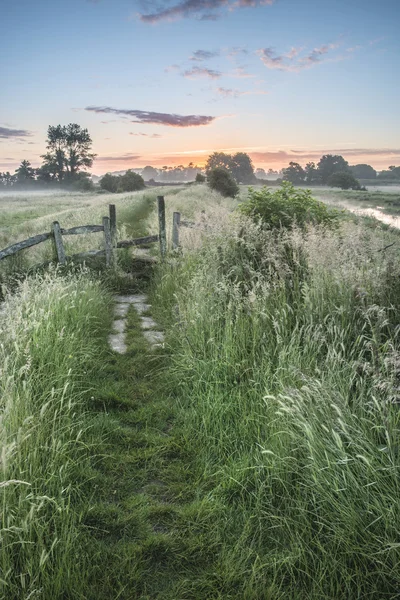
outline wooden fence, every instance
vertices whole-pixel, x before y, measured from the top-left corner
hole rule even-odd
[[[55,252],[55,261],[64,266],[68,260],[93,257],[105,255],[106,267],[114,267],[116,263],[116,249],[150,244],[159,242],[161,258],[165,257],[167,250],[165,211],[165,202],[163,196],[157,197],[158,208],[159,234],[140,238],[117,241],[116,210],[115,204],[109,205],[109,216],[103,217],[101,225],[87,225],[79,226],[64,230],[57,221],[53,222],[51,232],[40,234],[14,244],[0,251],[0,261],[25,249],[41,243],[49,239],[53,240]],[[104,249],[84,252],[70,256],[66,255],[62,236],[103,232],[104,240]],[[178,249],[179,243],[180,213],[173,213],[172,249]]]

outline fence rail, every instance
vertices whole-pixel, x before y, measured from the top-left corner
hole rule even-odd
[[[165,203],[163,195],[157,197],[158,208],[159,234],[132,239],[117,241],[116,214],[116,205],[109,204],[109,216],[104,216],[101,225],[83,225],[66,229],[61,227],[57,220],[53,222],[51,232],[39,234],[11,245],[0,251],[0,261],[21,251],[39,244],[50,239],[54,242],[55,261],[63,265],[72,259],[91,258],[101,256],[105,256],[107,267],[115,267],[117,262],[116,249],[145,246],[159,242],[161,256],[163,260],[167,251],[167,246],[165,212]],[[82,235],[103,232],[104,249],[81,252],[70,256],[66,255],[62,236],[75,235]],[[177,250],[180,246],[179,236],[181,226],[192,228],[197,226],[194,222],[181,220],[180,212],[174,212],[172,227],[172,249]],[[54,261],[50,260],[40,266],[47,265]]]
[[[106,263],[107,267],[111,267],[116,265],[116,250],[120,248],[125,248],[151,244],[159,242],[161,255],[163,259],[167,250],[165,219],[165,206],[164,197],[160,196],[157,198],[158,204],[159,227],[160,233],[157,235],[147,236],[134,239],[117,241],[116,214],[116,209],[115,205],[109,205],[109,216],[104,216],[101,225],[86,225],[78,226],[66,229],[61,227],[57,220],[53,222],[51,232],[42,233],[21,241],[15,243],[0,251],[0,261],[8,257],[16,254],[23,250],[35,246],[50,239],[54,242],[55,260],[60,264],[66,264],[67,261],[77,258],[87,258],[105,255]],[[63,241],[63,236],[74,235],[83,235],[103,232],[103,237],[104,249],[100,250],[91,250],[68,256],[66,254]]]

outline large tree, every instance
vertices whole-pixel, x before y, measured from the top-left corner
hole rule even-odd
[[[82,129],[77,123],[71,123],[66,126],[49,126],[48,130],[47,145],[48,152],[41,157],[44,159],[44,166],[50,171],[56,172],[57,181],[74,181],[80,171],[91,167],[94,159],[96,155],[91,152],[92,146],[92,140],[87,129]]]
[[[326,184],[330,176],[335,173],[340,172],[344,172],[349,171],[349,167],[348,163],[342,156],[338,155],[332,155],[328,154],[322,156],[317,166],[318,177],[322,183]]]
[[[254,166],[252,161],[250,157],[247,153],[240,152],[232,155],[231,166],[231,170],[234,177],[238,183],[245,184],[251,184],[255,182],[256,178],[254,172]]]
[[[215,152],[208,157],[205,167],[205,169],[207,176],[214,168],[222,168],[232,174],[232,156],[228,154],[221,152]]]
[[[299,163],[291,161],[288,167],[283,170],[283,179],[292,183],[296,185],[304,183],[305,178],[306,174],[304,170]]]
[[[375,169],[371,166],[367,164],[356,164],[358,165],[350,166],[350,170],[354,177],[358,179],[375,179],[377,174]]]

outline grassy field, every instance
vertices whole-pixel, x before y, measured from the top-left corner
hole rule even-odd
[[[334,231],[311,225],[308,229],[273,232],[234,212],[239,200],[227,200],[201,186],[165,190],[168,225],[176,209],[197,228],[181,228],[182,250],[157,266],[148,288],[155,319],[165,327],[167,346],[151,354],[143,338],[135,311],[129,313],[128,354],[118,357],[107,349],[106,339],[110,326],[110,289],[86,269],[64,274],[55,271],[27,278],[7,299],[1,310],[2,484],[1,563],[0,583],[6,599],[137,600],[311,600],[396,599],[400,588],[399,503],[400,254],[398,232],[352,219],[342,219]],[[153,196],[148,193],[117,197],[121,229],[135,235],[158,230]],[[66,226],[98,220],[109,200],[105,196],[72,196],[63,201],[77,203]],[[21,237],[55,219],[43,198],[42,215],[9,227]]]

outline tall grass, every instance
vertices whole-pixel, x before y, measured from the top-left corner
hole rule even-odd
[[[61,276],[54,272],[26,279],[13,295],[9,295],[1,306],[0,323],[0,403],[1,423],[0,432],[1,466],[0,581],[1,597],[11,599],[79,597],[79,579],[86,562],[77,545],[78,527],[82,513],[87,505],[79,501],[84,486],[86,503],[90,493],[87,487],[90,477],[88,420],[85,414],[85,402],[90,391],[88,382],[91,371],[99,366],[99,343],[103,329],[109,327],[109,318],[104,314],[108,307],[109,297],[87,273],[82,272]]]
[[[201,474],[201,487],[218,518],[211,521],[219,544],[215,586],[221,598],[276,599],[397,598],[400,587],[400,482],[399,478],[400,272],[398,253],[378,251],[391,240],[391,232],[372,232],[355,223],[344,223],[338,233],[312,227],[304,234],[299,231],[272,233],[245,219],[232,219],[216,231],[203,232],[203,247],[186,251],[173,267],[164,264],[154,291],[155,304],[169,332],[174,373],[188,441]]]

